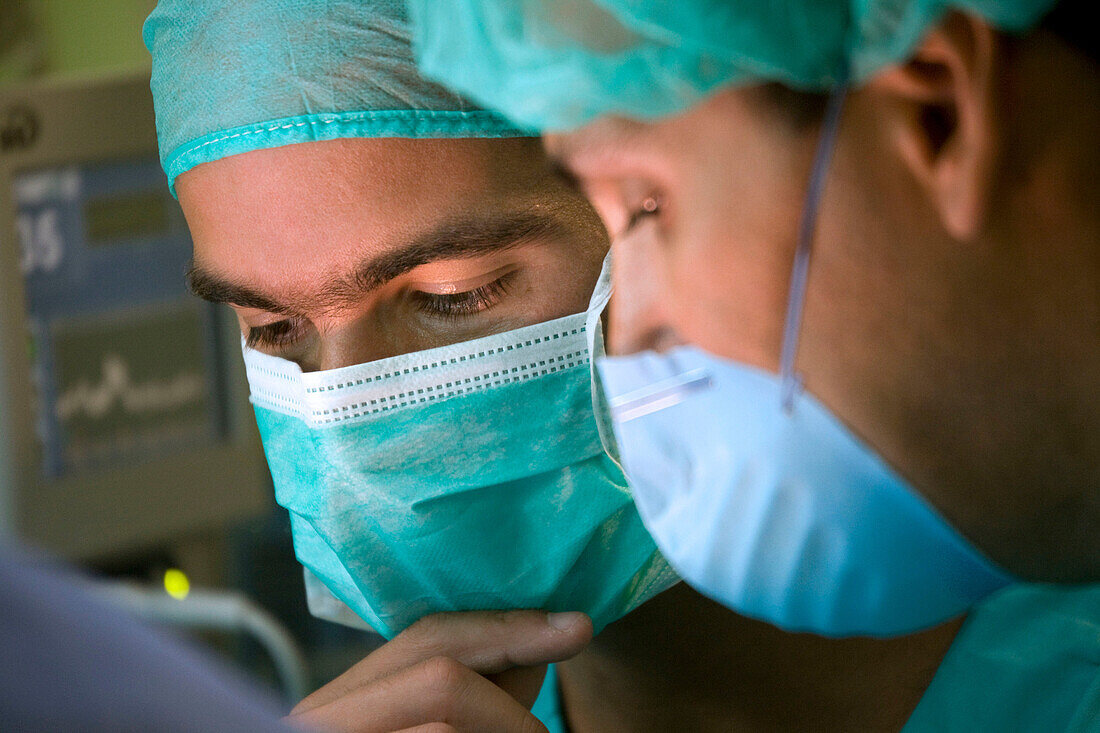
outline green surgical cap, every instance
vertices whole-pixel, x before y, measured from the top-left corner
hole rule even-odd
[[[176,177],[197,165],[239,153],[302,142],[346,138],[427,138],[516,137],[532,135],[419,76],[411,51],[409,26],[404,0],[162,0],[144,24],[143,39],[152,56],[152,87],[161,160],[173,191]]]
[[[828,90],[842,78],[858,84],[883,67],[907,58],[927,30],[952,8],[977,14],[1005,32],[1023,32],[1037,23],[1055,0],[624,0],[409,0],[417,56],[423,73],[527,126],[539,129],[570,129],[606,114],[648,118],[677,113],[724,85],[778,82],[798,90]]]

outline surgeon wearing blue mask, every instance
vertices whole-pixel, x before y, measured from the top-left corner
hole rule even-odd
[[[612,232],[617,291],[610,313],[610,358],[600,366],[629,478],[646,525],[684,579],[736,611],[788,630],[837,637],[939,635],[945,646],[925,661],[936,677],[887,714],[895,728],[1092,730],[1098,723],[1100,572],[1100,286],[1097,267],[1096,171],[1100,75],[1084,2],[770,4],[623,2],[412,1],[422,71],[527,125],[546,130],[549,151],[576,177]],[[898,703],[901,692],[867,695],[853,681],[853,706]],[[858,678],[858,665],[837,662],[833,672]],[[962,631],[947,621],[973,611]]]
[[[193,234],[195,253],[189,280],[196,295],[231,306],[238,318],[252,399],[279,503],[290,512],[295,551],[305,568],[309,608],[318,617],[373,629],[393,640],[297,706],[295,722],[328,730],[389,731],[439,723],[467,730],[560,730],[565,719],[576,730],[632,729],[639,710],[648,729],[675,729],[694,720],[725,730],[731,721],[727,658],[745,641],[744,620],[682,585],[662,593],[676,578],[634,508],[594,386],[591,361],[602,352],[599,315],[610,293],[602,269],[609,241],[596,211],[549,165],[536,136],[417,77],[401,2],[176,2],[164,0],[146,23],[162,159]],[[755,688],[772,689],[772,660],[761,654]],[[913,644],[872,652],[909,659]],[[753,637],[771,639],[775,630],[753,626]],[[546,664],[569,659],[545,677]],[[818,654],[812,646],[785,657]]]

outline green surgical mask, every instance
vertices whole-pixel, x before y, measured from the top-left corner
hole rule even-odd
[[[677,580],[641,523],[619,464],[604,449],[594,412],[590,333],[599,332],[598,319],[581,314],[477,340],[336,370],[304,373],[293,363],[249,350],[245,355],[253,402],[279,502],[290,511],[295,552],[307,571],[312,613],[344,623],[357,617],[390,638],[426,614],[448,611],[531,608],[552,611],[586,611],[598,631]]]

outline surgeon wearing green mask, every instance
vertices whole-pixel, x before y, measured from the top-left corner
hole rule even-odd
[[[682,585],[662,593],[675,579],[635,513],[626,483],[601,440],[591,399],[590,352],[599,350],[593,292],[608,295],[600,272],[609,241],[597,214],[546,159],[536,136],[416,76],[401,2],[164,2],[146,23],[162,161],[191,228],[196,249],[189,281],[196,295],[231,306],[238,317],[254,404],[279,501],[290,511],[296,551],[306,569],[310,610],[323,618],[374,628],[392,640],[296,708],[294,722],[326,730],[388,731],[434,725],[442,730],[561,730],[565,720],[576,730],[727,728],[738,715],[729,698],[729,654],[762,643],[752,688],[782,710],[795,690],[779,690],[775,657],[799,662],[835,646],[827,639],[793,647],[774,629],[738,617]],[[842,647],[866,665],[889,656],[918,683],[926,673],[911,661],[939,648],[938,637],[879,647],[859,643]],[[849,711],[836,708],[824,719],[849,721]],[[807,710],[806,726],[824,718],[821,710]]]

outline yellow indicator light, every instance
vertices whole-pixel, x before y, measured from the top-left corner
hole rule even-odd
[[[180,569],[171,568],[166,571],[164,577],[164,586],[167,593],[174,598],[181,600],[187,597],[190,591],[190,583],[188,577]]]

